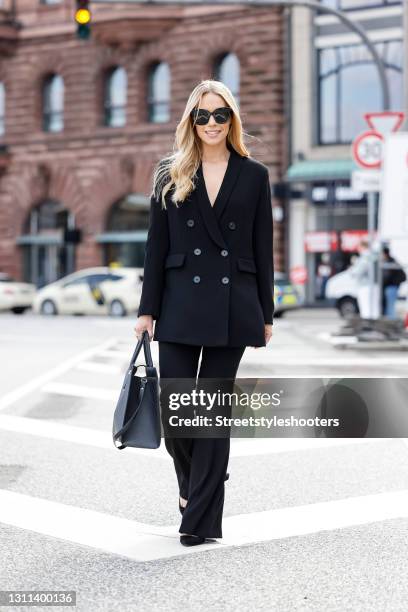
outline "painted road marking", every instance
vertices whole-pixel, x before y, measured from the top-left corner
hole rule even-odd
[[[240,369],[237,377],[246,377],[239,373],[244,370],[246,365],[270,366],[271,369],[277,366],[303,367],[336,366],[343,368],[351,366],[396,365],[404,366],[408,364],[408,355],[406,354],[388,356],[374,353],[364,356],[347,353],[347,360],[344,353],[331,357],[318,354],[309,353],[302,359],[297,358],[296,355],[288,354],[286,357],[284,352],[276,352],[277,346],[275,345],[262,351],[247,347],[240,365]],[[130,359],[134,347],[129,346],[129,350],[106,350],[101,353],[102,357]],[[323,377],[317,373],[313,376],[317,378]],[[271,370],[271,378],[276,377]],[[290,378],[296,377],[291,373]],[[278,378],[285,378],[279,375]],[[282,349],[286,348],[282,344]],[[154,359],[155,353],[152,353]],[[298,378],[304,378],[302,375]]]
[[[107,401],[118,400],[120,392],[120,388],[118,385],[118,389],[111,389],[99,387],[93,387],[68,383],[56,382],[51,382],[40,388],[41,392],[91,399],[105,400]]]
[[[118,374],[125,373],[125,368],[115,365],[108,364],[89,361],[85,361],[77,364],[75,367],[76,370],[86,371],[90,372],[106,374]]]
[[[340,357],[316,357],[305,355],[303,361],[289,355],[286,358],[284,355],[276,356],[276,360],[269,359],[268,364],[271,368],[282,365],[294,367],[303,366],[311,367],[316,366],[338,366],[342,368],[356,366],[361,366],[396,365],[406,366],[408,363],[408,356],[394,357],[382,357],[372,354],[366,357],[355,357],[349,354]],[[259,363],[255,357],[248,358],[244,356],[241,362],[243,369],[246,364]],[[297,375],[292,375],[292,377],[297,377]],[[315,378],[319,377],[317,373]],[[237,379],[241,376],[238,374]],[[367,372],[367,377],[370,375]]]
[[[154,526],[94,511],[5,490],[0,490],[0,522],[13,526],[125,557],[142,562],[196,553],[208,550],[217,550],[328,531],[389,520],[408,517],[408,490],[395,491],[331,501],[226,517],[223,521],[223,538],[196,547],[186,548],[179,543],[178,525],[164,526]]]
[[[65,373],[74,367],[80,362],[88,359],[99,353],[117,342],[117,338],[111,338],[96,346],[86,350],[70,358],[54,368],[24,384],[0,398],[0,410],[1,410],[11,405],[33,391],[37,390],[43,385],[60,375]]]
[[[134,349],[133,347],[133,351],[119,350],[103,350],[99,352],[99,356],[105,358],[126,360],[130,362]]]
[[[26,434],[50,439],[79,444],[105,449],[113,450],[118,453],[118,449],[114,446],[111,432],[83,427],[73,426],[50,421],[10,415],[0,415],[0,430],[12,431],[18,433]],[[158,449],[149,449],[127,448],[120,451],[139,455],[146,455],[151,457],[171,459],[164,446],[162,446]]]

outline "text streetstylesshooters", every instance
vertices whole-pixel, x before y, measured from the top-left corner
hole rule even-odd
[[[219,415],[215,417],[215,423],[213,417],[199,415],[192,417],[179,417],[173,414],[169,419],[169,425],[179,427],[211,427],[215,425],[217,427],[227,427],[231,426],[240,427],[265,427],[269,428],[276,427],[291,427],[320,426],[324,427],[329,426],[339,427],[339,419],[333,418],[322,418],[318,417],[308,418],[299,418],[292,415],[289,417],[277,417],[276,415],[271,418],[265,417],[246,417],[242,418],[232,417],[227,417]]]

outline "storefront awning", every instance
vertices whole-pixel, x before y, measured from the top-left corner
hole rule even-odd
[[[288,182],[309,182],[322,180],[345,179],[351,179],[351,172],[359,168],[355,162],[351,159],[329,159],[325,160],[305,160],[296,162],[289,167],[285,177]]]
[[[116,243],[139,242],[145,242],[147,239],[148,230],[136,230],[129,232],[122,231],[112,232],[107,232],[96,235],[95,238],[96,242],[103,243]]]
[[[16,238],[16,244],[21,245],[38,245],[42,246],[51,245],[64,245],[63,235],[43,234],[27,234],[25,235],[21,235]]]

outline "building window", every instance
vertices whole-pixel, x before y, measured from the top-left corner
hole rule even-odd
[[[4,83],[0,82],[0,136],[5,134],[5,88]]]
[[[319,118],[318,144],[349,144],[357,134],[367,127],[363,116],[365,112],[377,112],[381,110],[381,92],[378,73],[369,51],[365,45],[350,45],[318,49],[318,85],[319,107],[317,114]],[[401,39],[376,43],[376,47],[385,64],[391,99],[391,110],[400,111],[403,107],[403,74],[402,70],[403,44]]]
[[[225,53],[216,60],[214,68],[214,73],[215,79],[224,83],[231,91],[238,104],[239,103],[240,87],[240,63],[237,57],[234,53]]]
[[[143,194],[131,193],[116,202],[111,208],[107,217],[106,231],[96,237],[97,242],[101,243],[103,250],[103,265],[119,264],[126,267],[135,267],[143,268],[149,221],[150,203],[150,198]]]
[[[127,74],[124,68],[120,67],[115,67],[106,74],[104,96],[104,124],[113,127],[120,127],[126,124],[127,85]]]
[[[160,62],[151,67],[148,76],[148,121],[157,123],[170,121],[170,68],[166,62]]]
[[[59,202],[48,198],[31,210],[23,225],[23,234],[17,238],[17,243],[22,247],[23,271],[23,277],[25,281],[34,283],[38,287],[42,287],[61,278],[75,269],[75,244],[64,243],[64,234],[65,230],[74,228],[74,215],[70,212]]]
[[[48,132],[58,132],[63,130],[64,124],[64,119],[63,115],[64,107],[64,85],[63,78],[59,75],[50,75],[45,79],[43,87],[43,129]]]

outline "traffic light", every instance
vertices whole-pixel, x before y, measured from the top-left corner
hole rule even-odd
[[[91,25],[91,13],[89,7],[89,0],[76,0],[76,5],[75,20],[77,24],[77,37],[83,39],[87,39],[90,37]]]

